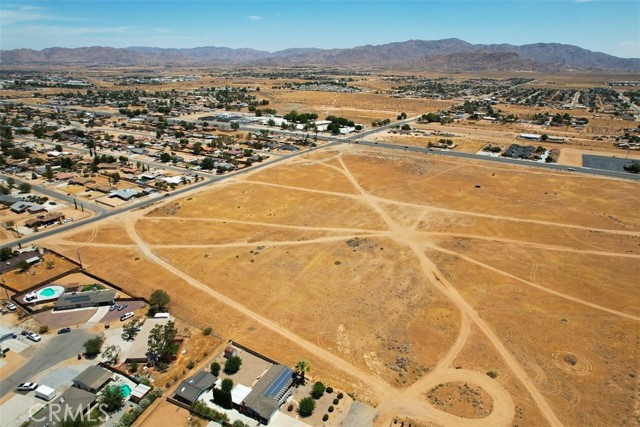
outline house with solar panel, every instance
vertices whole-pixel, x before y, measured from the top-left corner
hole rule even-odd
[[[267,424],[273,415],[292,393],[291,389],[294,381],[294,374],[292,370],[285,366],[281,365],[273,365],[251,388],[238,384],[232,391],[232,399],[234,404],[240,412],[259,421],[263,424]]]

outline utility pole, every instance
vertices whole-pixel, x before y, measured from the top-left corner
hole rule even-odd
[[[84,271],[83,263],[82,262],[79,251],[77,251],[77,253],[80,265],[82,271]]]

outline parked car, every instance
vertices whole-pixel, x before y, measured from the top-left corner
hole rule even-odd
[[[128,306],[126,305],[128,304],[120,304],[119,306],[118,304],[117,311],[121,311]]]
[[[8,303],[7,305],[7,309],[10,311],[15,311],[17,307],[16,306],[16,305],[12,303]]]
[[[110,305],[109,310],[109,311],[113,311],[116,310],[117,306],[114,302],[113,304]]]
[[[26,335],[27,338],[35,342],[37,342],[41,341],[41,337],[39,334],[32,332],[28,332]]]
[[[18,384],[17,391],[31,391],[35,390],[38,386],[38,384],[29,382],[25,383]]]
[[[132,312],[128,312],[121,316],[120,319],[122,321],[124,321],[134,316],[134,313]]]
[[[71,328],[67,327],[63,327],[65,328],[62,328],[56,333],[61,334],[67,333],[71,331]]]

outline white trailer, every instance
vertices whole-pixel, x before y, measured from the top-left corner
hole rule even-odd
[[[35,396],[45,400],[48,401],[52,400],[55,396],[56,395],[56,391],[52,388],[49,387],[45,385],[40,385],[35,391]]]

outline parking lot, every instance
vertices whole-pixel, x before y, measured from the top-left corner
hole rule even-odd
[[[609,170],[613,171],[624,172],[624,166],[630,164],[632,160],[628,159],[621,158],[615,157],[609,157],[590,155],[583,155],[583,167],[587,167],[597,169]]]

